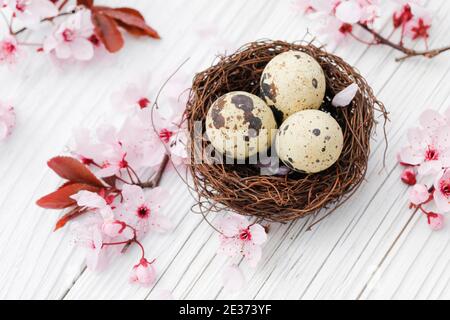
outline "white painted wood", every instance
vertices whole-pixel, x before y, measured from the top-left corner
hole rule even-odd
[[[361,71],[390,112],[391,122],[386,126],[390,145],[385,168],[381,169],[384,147],[380,126],[373,142],[367,179],[351,200],[310,231],[306,231],[311,217],[284,225],[273,224],[260,266],[255,270],[245,268],[248,284],[239,295],[230,295],[222,290],[220,277],[227,260],[215,254],[217,246],[216,235],[201,217],[189,211],[194,202],[186,188],[173,171],[164,175],[162,184],[171,188],[174,200],[165,210],[177,226],[171,234],[146,237],[145,245],[156,259],[160,276],[154,288],[144,289],[128,284],[127,275],[138,254],[133,249],[115,261],[107,271],[97,274],[84,269],[82,252],[72,247],[68,230],[51,233],[58,213],[40,209],[33,204],[39,196],[54,189],[61,181],[45,167],[46,160],[64,151],[71,138],[71,129],[80,125],[93,127],[108,117],[110,110],[110,94],[119,86],[145,72],[152,73],[153,88],[157,87],[186,57],[192,57],[181,72],[189,76],[211,64],[217,49],[216,41],[232,48],[256,39],[271,38],[292,41],[302,39],[309,22],[291,10],[290,1],[228,0],[129,1],[127,5],[139,8],[163,37],[162,41],[139,41],[127,37],[127,45],[123,51],[96,64],[66,66],[61,70],[42,57],[35,55],[13,72],[1,70],[0,79],[0,95],[15,99],[19,122],[13,136],[0,149],[0,298],[65,299],[149,299],[160,290],[171,290],[175,298],[224,299],[228,298],[295,299],[450,299],[450,230],[448,226],[440,232],[431,232],[422,218],[407,208],[406,188],[399,181],[400,170],[395,159],[396,151],[405,140],[405,130],[416,122],[420,111],[428,107],[443,110],[450,105],[450,90],[449,55],[442,55],[432,60],[414,59],[401,63],[393,62],[398,53],[383,47],[370,48],[354,43],[339,46],[335,51]],[[438,16],[434,22],[431,45],[438,46],[448,43],[450,3],[442,1],[429,1],[429,6]],[[217,26],[219,37],[210,41],[202,41],[196,34],[195,30],[213,24]]]

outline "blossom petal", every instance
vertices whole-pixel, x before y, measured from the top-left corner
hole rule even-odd
[[[125,184],[122,189],[122,195],[124,199],[126,202],[130,202],[132,204],[141,204],[145,202],[144,193],[141,187],[134,185]]]
[[[359,89],[358,85],[355,83],[353,83],[347,87],[335,95],[335,96],[332,101],[332,105],[336,107],[344,107],[350,104],[351,102],[354,98]]]
[[[445,124],[445,118],[438,112],[434,110],[430,109],[423,111],[419,118],[420,125],[425,129],[428,130],[433,130]]]
[[[88,40],[84,38],[76,38],[71,45],[71,47],[72,53],[75,59],[85,61],[90,60],[93,58],[94,54],[94,48],[92,43]]]
[[[260,260],[262,255],[262,250],[260,246],[250,242],[246,242],[243,249],[243,254],[251,267],[255,268]]]
[[[421,204],[425,202],[429,199],[429,194],[428,189],[425,185],[419,184],[415,184],[409,191],[409,198],[412,203],[416,205],[417,205]]]
[[[81,191],[80,191],[76,194],[71,196],[72,199],[76,200],[78,205],[81,207],[98,208],[102,208],[106,206],[106,201],[100,196],[96,193],[84,190],[83,190]]]
[[[245,278],[241,270],[238,266],[234,265],[227,267],[223,270],[222,278],[222,282],[225,290],[230,293],[235,293],[241,291],[244,286],[245,282]]]
[[[168,231],[172,229],[173,228],[173,224],[170,219],[163,215],[157,214],[151,214],[149,219],[149,223],[154,231],[163,233]]]
[[[354,1],[348,1],[344,2],[341,2],[336,8],[336,12],[335,14],[338,19],[345,23],[353,24],[358,22],[361,18],[362,14],[362,11],[360,5]]]
[[[6,124],[2,122],[0,122],[0,141],[4,140],[8,135],[8,128]]]
[[[259,224],[254,224],[249,228],[252,242],[258,245],[260,245],[264,243],[267,239],[267,234],[264,228]]]
[[[219,248],[218,251],[219,254],[222,254],[233,258],[241,255],[242,243],[240,240],[233,238],[226,238],[222,236],[221,239],[221,243]]]
[[[439,160],[431,160],[423,163],[419,166],[418,171],[419,175],[425,175],[434,174],[442,170],[442,162]]]
[[[400,162],[411,165],[417,165],[423,162],[424,158],[424,151],[419,148],[415,148],[411,146],[409,146],[401,149],[398,155]]]

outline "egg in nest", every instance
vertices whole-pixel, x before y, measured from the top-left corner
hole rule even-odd
[[[338,160],[343,148],[343,135],[342,130],[337,121],[331,115],[319,110],[304,110],[293,114],[283,122],[278,131],[276,138],[276,150],[279,157],[287,166],[296,171],[308,173],[316,173],[325,170],[334,164]]]
[[[217,99],[212,105],[209,110],[206,119],[206,133],[213,147],[221,153],[229,157],[237,159],[244,159],[265,151],[271,146],[273,138],[274,131],[277,127],[275,119],[271,110],[262,99],[252,94],[241,91],[234,91],[226,94]]]
[[[260,82],[261,94],[263,98],[272,109],[278,121],[284,120],[291,115],[296,112],[307,109],[318,109],[321,105],[325,95],[326,85],[325,76],[323,70],[317,61],[309,55],[300,51],[287,51],[276,56],[268,63],[263,71]]]

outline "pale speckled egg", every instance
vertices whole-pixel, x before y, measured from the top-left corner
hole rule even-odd
[[[299,111],[307,109],[318,109],[321,105],[325,95],[326,85],[325,76],[323,70],[319,64],[314,58],[307,54],[299,51],[287,51],[276,56],[268,63],[263,71],[260,82],[261,94],[263,98],[272,109],[278,121],[284,120],[292,114]]]
[[[278,156],[287,166],[296,171],[308,173],[316,173],[324,170],[330,167],[338,160],[343,148],[343,135],[341,127],[338,123],[331,115],[319,110],[304,110],[293,114],[283,122],[278,131],[275,142]]]
[[[261,98],[252,94],[241,91],[236,91],[225,94],[216,100],[209,109],[206,119],[206,133],[213,147],[221,153],[229,157],[237,159],[244,159],[267,150],[271,145],[276,131],[277,125],[273,114],[271,110]]]

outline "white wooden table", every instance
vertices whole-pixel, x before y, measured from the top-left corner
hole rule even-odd
[[[381,169],[384,146],[380,127],[373,143],[367,178],[356,194],[334,214],[308,232],[305,227],[311,221],[307,218],[284,225],[273,225],[259,267],[255,270],[246,270],[248,285],[239,295],[228,295],[221,288],[221,273],[227,260],[216,254],[215,232],[197,215],[190,212],[193,201],[186,188],[172,171],[164,176],[162,184],[171,188],[174,201],[164,210],[176,224],[175,230],[168,235],[147,237],[144,243],[158,260],[159,278],[154,288],[144,289],[127,283],[127,276],[138,252],[132,250],[115,261],[107,271],[97,274],[84,269],[83,252],[71,246],[71,234],[67,230],[51,233],[59,213],[38,208],[35,204],[36,198],[53,190],[61,181],[46,167],[46,159],[65,152],[72,135],[72,128],[82,125],[93,127],[111,111],[110,94],[127,81],[147,71],[153,75],[153,84],[156,88],[186,57],[192,57],[182,71],[190,75],[210,65],[217,50],[215,43],[227,43],[237,47],[254,39],[268,38],[292,41],[302,39],[309,21],[293,12],[289,1],[232,0],[116,1],[102,1],[114,5],[121,3],[140,9],[163,38],[160,42],[137,40],[127,37],[126,47],[120,53],[97,64],[70,66],[61,70],[53,65],[43,56],[33,55],[13,72],[2,69],[0,75],[0,96],[14,98],[18,115],[18,124],[13,136],[0,147],[0,298],[65,299],[150,299],[160,290],[170,290],[176,299],[222,299],[226,298],[265,299],[382,299],[450,299],[450,226],[439,232],[431,232],[422,216],[408,209],[407,189],[399,180],[400,169],[396,162],[396,151],[405,140],[406,129],[417,122],[418,114],[427,107],[443,110],[450,106],[450,55],[446,54],[431,60],[413,59],[400,63],[393,62],[398,53],[384,47],[369,48],[356,42],[336,48],[335,52],[357,67],[389,110],[391,121],[386,128],[390,145],[385,168]],[[427,5],[435,14],[430,45],[435,47],[449,43],[450,23],[450,1],[434,0]],[[196,30],[217,26],[218,37],[204,42]]]

